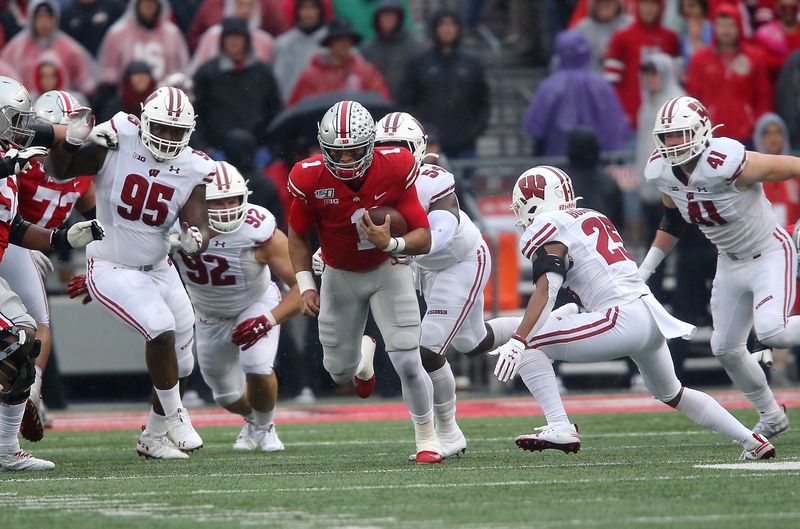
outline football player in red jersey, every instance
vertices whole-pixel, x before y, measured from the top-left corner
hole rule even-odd
[[[419,353],[420,315],[410,269],[390,257],[398,254],[415,255],[428,253],[431,240],[429,224],[414,187],[419,165],[408,150],[400,148],[374,148],[375,124],[369,112],[356,101],[340,101],[330,108],[320,121],[318,139],[323,153],[297,163],[290,173],[288,187],[294,197],[289,218],[289,249],[302,297],[302,312],[310,317],[319,314],[319,335],[324,353],[324,366],[336,383],[343,384],[353,380],[359,396],[368,397],[375,383],[372,361],[373,345],[368,343],[359,351],[369,309],[373,315],[386,343],[387,352],[401,380],[403,395],[416,428],[416,462],[421,463],[439,463],[443,458],[433,423],[432,385],[422,366]],[[391,206],[401,213],[410,230],[404,237],[390,237],[389,222],[376,226],[365,212],[377,205]],[[309,233],[316,227],[327,265],[319,294],[313,279]]]

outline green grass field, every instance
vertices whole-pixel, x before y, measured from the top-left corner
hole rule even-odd
[[[767,462],[748,463],[733,469],[699,468],[695,465],[736,463],[740,448],[721,436],[701,430],[677,413],[574,415],[582,430],[583,450],[577,455],[523,452],[515,447],[513,438],[539,424],[541,417],[462,419],[461,425],[470,442],[466,456],[432,466],[416,465],[405,460],[413,449],[411,424],[401,421],[278,425],[287,450],[282,454],[234,453],[229,448],[239,429],[228,427],[199,428],[207,445],[187,461],[153,461],[135,457],[135,431],[49,432],[44,441],[28,447],[37,455],[57,461],[57,470],[47,473],[0,474],[0,498],[4,528],[182,528],[191,529],[253,527],[290,528],[571,528],[721,528],[741,527],[800,528],[800,433],[792,431],[776,440],[779,463],[793,463],[794,469],[779,469]],[[755,414],[748,410],[735,413],[749,425]],[[790,411],[794,424],[800,424],[800,413]]]

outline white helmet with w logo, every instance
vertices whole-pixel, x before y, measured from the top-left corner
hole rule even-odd
[[[193,107],[187,96],[182,90],[172,87],[163,87],[158,89],[150,95],[142,106],[141,119],[141,138],[144,145],[158,161],[172,160],[181,154],[184,148],[188,146],[191,135],[195,127],[195,115]]]
[[[230,233],[236,231],[243,224],[248,204],[248,195],[252,192],[248,189],[246,180],[234,166],[224,161],[215,161],[216,173],[213,182],[206,184],[206,199],[208,206],[209,224],[216,231],[222,233]],[[217,208],[211,201],[238,197],[239,202],[236,206]]]
[[[318,139],[322,152],[325,165],[335,177],[344,180],[354,180],[364,175],[371,164],[373,159],[375,138],[375,125],[374,120],[368,111],[358,102],[346,100],[337,103],[330,107],[318,124]],[[348,161],[342,161],[345,152],[348,156]]]
[[[404,112],[393,112],[383,117],[376,125],[376,135],[375,142],[377,145],[394,144],[398,144],[406,148],[412,153],[418,164],[421,164],[426,153],[427,137],[423,127],[416,118],[409,114]]]
[[[570,177],[563,171],[555,167],[543,165],[526,170],[517,180],[513,189],[511,207],[518,219],[517,226],[523,229],[530,225],[535,217],[543,212],[574,209],[579,198],[575,195]]]
[[[694,98],[686,96],[671,98],[662,105],[657,114],[653,131],[656,147],[668,166],[677,166],[683,164],[697,156],[709,145],[713,131],[717,127],[712,127],[708,112],[702,103]],[[683,140],[674,145],[666,145],[666,134],[680,132]]]

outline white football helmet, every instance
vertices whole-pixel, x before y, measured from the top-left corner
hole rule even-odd
[[[393,112],[383,117],[376,125],[376,134],[375,141],[376,145],[391,144],[401,144],[411,152],[419,165],[421,165],[426,153],[427,137],[423,127],[416,118],[409,114],[404,112]]]
[[[544,212],[572,209],[576,208],[576,201],[583,197],[576,197],[573,188],[570,177],[562,170],[552,166],[542,165],[526,170],[517,180],[513,189],[511,207],[518,219],[516,226],[523,230],[530,224],[536,216]]]
[[[66,124],[68,115],[73,110],[82,106],[72,95],[65,91],[55,90],[51,90],[41,95],[36,101],[33,106],[36,118],[47,123],[56,124]]]
[[[334,176],[342,180],[354,180],[364,175],[371,164],[373,159],[375,138],[375,123],[369,112],[358,102],[346,100],[337,103],[330,107],[318,124],[318,139],[323,155],[324,162],[326,166]],[[354,160],[350,162],[341,162],[343,151],[349,151],[353,156]]]
[[[150,95],[142,106],[141,119],[141,138],[144,145],[159,162],[176,158],[188,145],[196,124],[194,109],[188,97],[182,90],[172,87],[163,87],[158,89]],[[162,137],[165,133],[174,135],[174,137]]]
[[[32,99],[27,89],[20,83],[14,79],[4,76],[0,76],[0,140],[7,144],[15,144],[21,147],[28,147],[33,140],[34,132],[29,128],[34,115],[32,107]]]
[[[700,154],[708,145],[713,136],[713,131],[718,127],[712,127],[708,112],[702,103],[694,98],[686,96],[671,98],[663,104],[657,114],[653,131],[656,147],[668,166],[677,166],[687,162]],[[666,146],[665,141],[665,135],[672,132],[682,132],[683,140],[678,145]]]
[[[206,184],[206,199],[208,206],[209,224],[216,231],[222,233],[231,233],[239,229],[245,220],[245,215],[248,204],[248,195],[252,192],[248,189],[246,180],[234,166],[224,161],[215,161],[216,173],[213,182]],[[240,201],[237,206],[220,209],[211,207],[210,201],[230,198],[239,197]]]

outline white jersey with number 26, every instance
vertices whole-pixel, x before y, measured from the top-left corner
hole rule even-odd
[[[746,190],[739,190],[735,185],[747,162],[747,153],[743,145],[735,140],[725,137],[712,139],[708,147],[701,153],[696,167],[690,176],[686,177],[679,168],[673,168],[665,164],[661,156],[656,151],[645,168],[646,180],[672,199],[685,220],[698,226],[708,239],[715,244],[719,251],[741,257],[754,255],[762,251],[774,241],[772,234],[778,225],[776,218],[760,184],[751,185]]]
[[[557,242],[567,246],[568,271],[563,286],[575,293],[587,311],[595,311],[624,304],[651,292],[639,276],[636,262],[624,247],[623,242],[612,222],[599,212],[590,209],[580,208],[571,210],[546,212],[537,216],[524,232],[520,240],[520,249],[525,257],[531,260],[535,251],[545,244]]]

